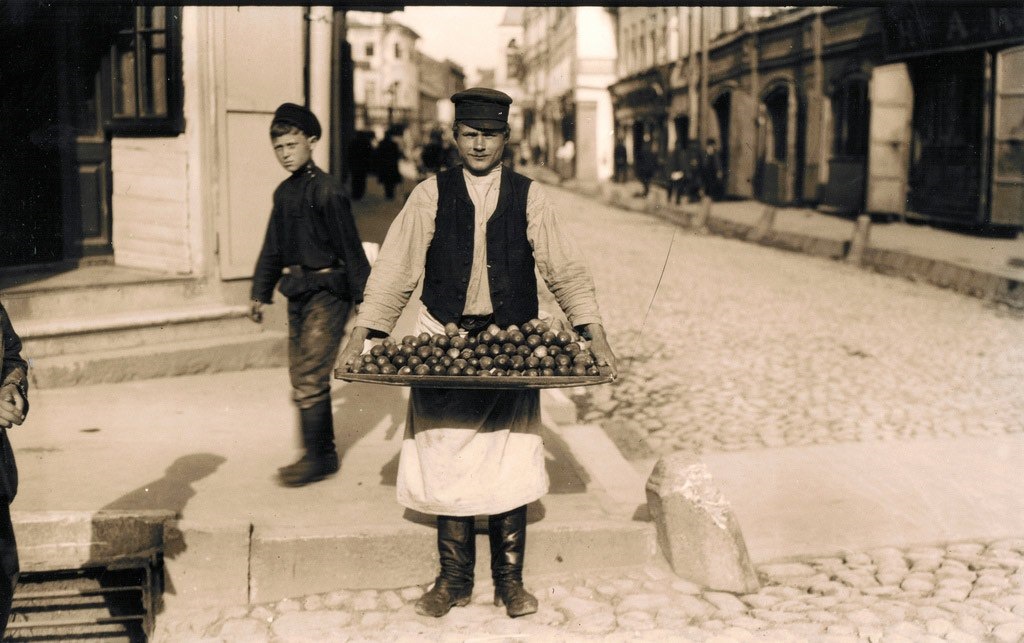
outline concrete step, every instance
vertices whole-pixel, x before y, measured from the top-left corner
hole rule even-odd
[[[434,526],[408,523],[404,525],[374,526],[346,529],[331,527],[255,526],[252,535],[249,566],[249,600],[255,603],[344,589],[372,589],[399,588],[430,583],[438,572],[437,535]],[[571,520],[549,517],[528,526],[528,550],[524,570],[526,576],[573,573],[603,568],[648,564],[658,555],[656,532],[653,523],[591,518]],[[475,577],[480,584],[490,578],[489,544],[486,529],[477,528]]]
[[[97,351],[54,355],[31,360],[30,377],[33,386],[39,388],[53,388],[92,384],[123,382],[135,380],[282,366],[287,363],[286,334],[282,332],[263,331],[239,336],[221,335]]]
[[[138,275],[129,271],[89,275],[85,270],[71,274],[24,282],[2,290],[4,306],[20,330],[23,325],[72,315],[115,314],[135,311],[163,309],[176,305],[185,306],[214,303],[218,298],[205,281],[194,277],[154,274]]]
[[[220,336],[241,337],[258,334],[262,328],[247,319],[248,306],[210,305],[118,312],[89,316],[57,318],[19,323],[18,331],[23,343],[23,356],[34,359],[52,356],[124,349],[141,346]]]

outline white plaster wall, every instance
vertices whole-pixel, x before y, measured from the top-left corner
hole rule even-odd
[[[188,172],[188,148],[185,135],[171,138],[113,138],[112,145],[113,192],[112,196],[114,257],[117,265],[184,274],[192,272]]]

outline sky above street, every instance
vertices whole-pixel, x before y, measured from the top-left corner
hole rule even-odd
[[[411,28],[421,36],[416,48],[432,57],[441,60],[448,58],[460,64],[467,75],[467,81],[476,82],[478,68],[496,68],[505,44],[498,37],[498,28],[507,7],[481,6],[409,6],[402,11],[391,14],[394,19]]]

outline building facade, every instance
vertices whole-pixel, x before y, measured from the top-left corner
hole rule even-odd
[[[524,138],[523,107],[524,98],[522,84],[523,73],[521,44],[523,39],[523,7],[508,7],[498,27],[499,61],[494,73],[494,88],[507,94],[513,99],[509,112],[510,142],[510,150],[518,151]]]
[[[617,56],[614,11],[601,7],[568,7],[546,6],[523,8],[523,41],[521,47],[523,99],[523,136],[540,161],[553,165],[557,151],[567,141],[573,141],[575,152],[569,174],[582,182],[602,181],[611,178],[613,142],[608,134],[613,130],[612,104],[607,88],[614,81]]]
[[[872,212],[960,224],[1020,226],[1024,224],[1020,146],[1024,110],[1019,95],[1024,37],[1024,9],[1005,7],[807,7],[794,9],[743,7],[619,8],[620,79],[609,87],[615,102],[617,131],[631,140],[633,149],[646,140],[666,165],[669,150],[685,137],[718,140],[726,173],[726,194],[780,204],[810,204],[840,212]]]
[[[359,130],[373,130],[379,140],[393,126],[411,130],[410,134],[415,137],[419,122],[420,100],[418,55],[415,48],[419,34],[385,14],[360,11],[347,12],[347,31],[353,64],[353,97],[355,104],[355,127]]]
[[[450,100],[450,96],[466,88],[466,76],[461,66],[450,60],[438,61],[421,52],[417,52],[419,81],[420,103],[418,119],[418,130],[421,140],[434,129],[446,130],[450,128],[454,115],[454,106]]]

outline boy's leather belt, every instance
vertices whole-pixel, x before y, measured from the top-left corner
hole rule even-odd
[[[319,269],[313,269],[307,268],[301,265],[290,265],[292,266],[287,266],[282,269],[282,273],[287,275],[300,276],[304,274],[324,273],[328,273],[338,269],[338,266],[331,266]]]

